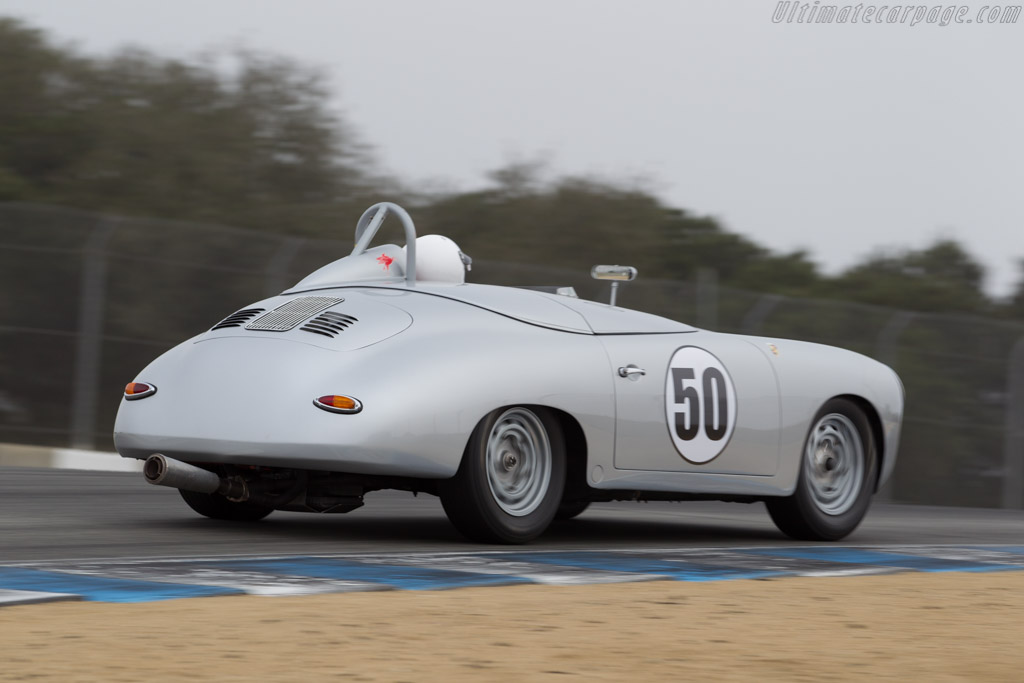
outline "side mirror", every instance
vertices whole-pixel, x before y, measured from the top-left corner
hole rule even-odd
[[[616,306],[617,292],[620,282],[628,282],[634,280],[638,273],[636,267],[613,265],[595,265],[591,271],[592,278],[599,280],[607,280],[611,282],[610,306]]]
[[[630,266],[608,265],[595,265],[590,272],[593,279],[601,280],[624,281],[631,281],[635,279],[638,273],[637,269]]]

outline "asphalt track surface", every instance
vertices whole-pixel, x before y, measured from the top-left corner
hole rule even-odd
[[[364,553],[438,552],[501,549],[468,543],[450,526],[436,497],[398,492],[369,493],[364,507],[343,515],[321,515],[277,512],[261,522],[246,525],[203,519],[188,509],[174,490],[151,486],[136,474],[0,467],[0,563],[85,559]],[[787,539],[776,530],[762,504],[692,503],[626,503],[596,504],[575,520],[554,523],[542,537],[528,546],[530,550],[597,550],[602,549],[771,547],[805,545]],[[862,526],[841,545],[904,546],[919,544],[1024,544],[1024,511],[930,507],[875,504]]]

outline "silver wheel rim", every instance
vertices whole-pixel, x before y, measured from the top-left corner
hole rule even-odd
[[[849,510],[858,499],[863,483],[865,463],[865,454],[862,440],[856,427],[848,417],[839,413],[831,413],[818,420],[811,432],[805,451],[804,472],[814,504],[824,513],[833,516],[841,515]]]
[[[550,442],[546,431],[538,416],[525,408],[513,408],[504,412],[493,425],[487,440],[485,463],[489,488],[495,501],[504,512],[517,517],[526,516],[538,508],[547,493],[551,479],[552,457]]]

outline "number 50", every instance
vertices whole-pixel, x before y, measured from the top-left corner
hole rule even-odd
[[[694,368],[672,368],[674,399],[674,403],[685,405],[685,412],[675,412],[675,431],[680,439],[688,441],[696,437],[700,429],[701,415],[703,415],[704,431],[709,440],[718,441],[727,433],[729,420],[726,381],[721,371],[714,367],[707,367],[702,374],[700,390],[695,386],[688,386],[686,382],[696,380]]]

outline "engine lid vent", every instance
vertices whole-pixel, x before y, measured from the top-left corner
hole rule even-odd
[[[336,304],[343,302],[343,298],[315,296],[297,298],[261,315],[244,327],[249,330],[285,332],[292,329],[312,316]]]
[[[264,312],[264,308],[250,308],[237,311],[220,322],[210,329],[211,331],[231,327],[239,327],[250,321],[255,316]]]
[[[358,321],[356,317],[331,311],[327,311],[309,321],[299,329],[301,330],[333,338]]]

